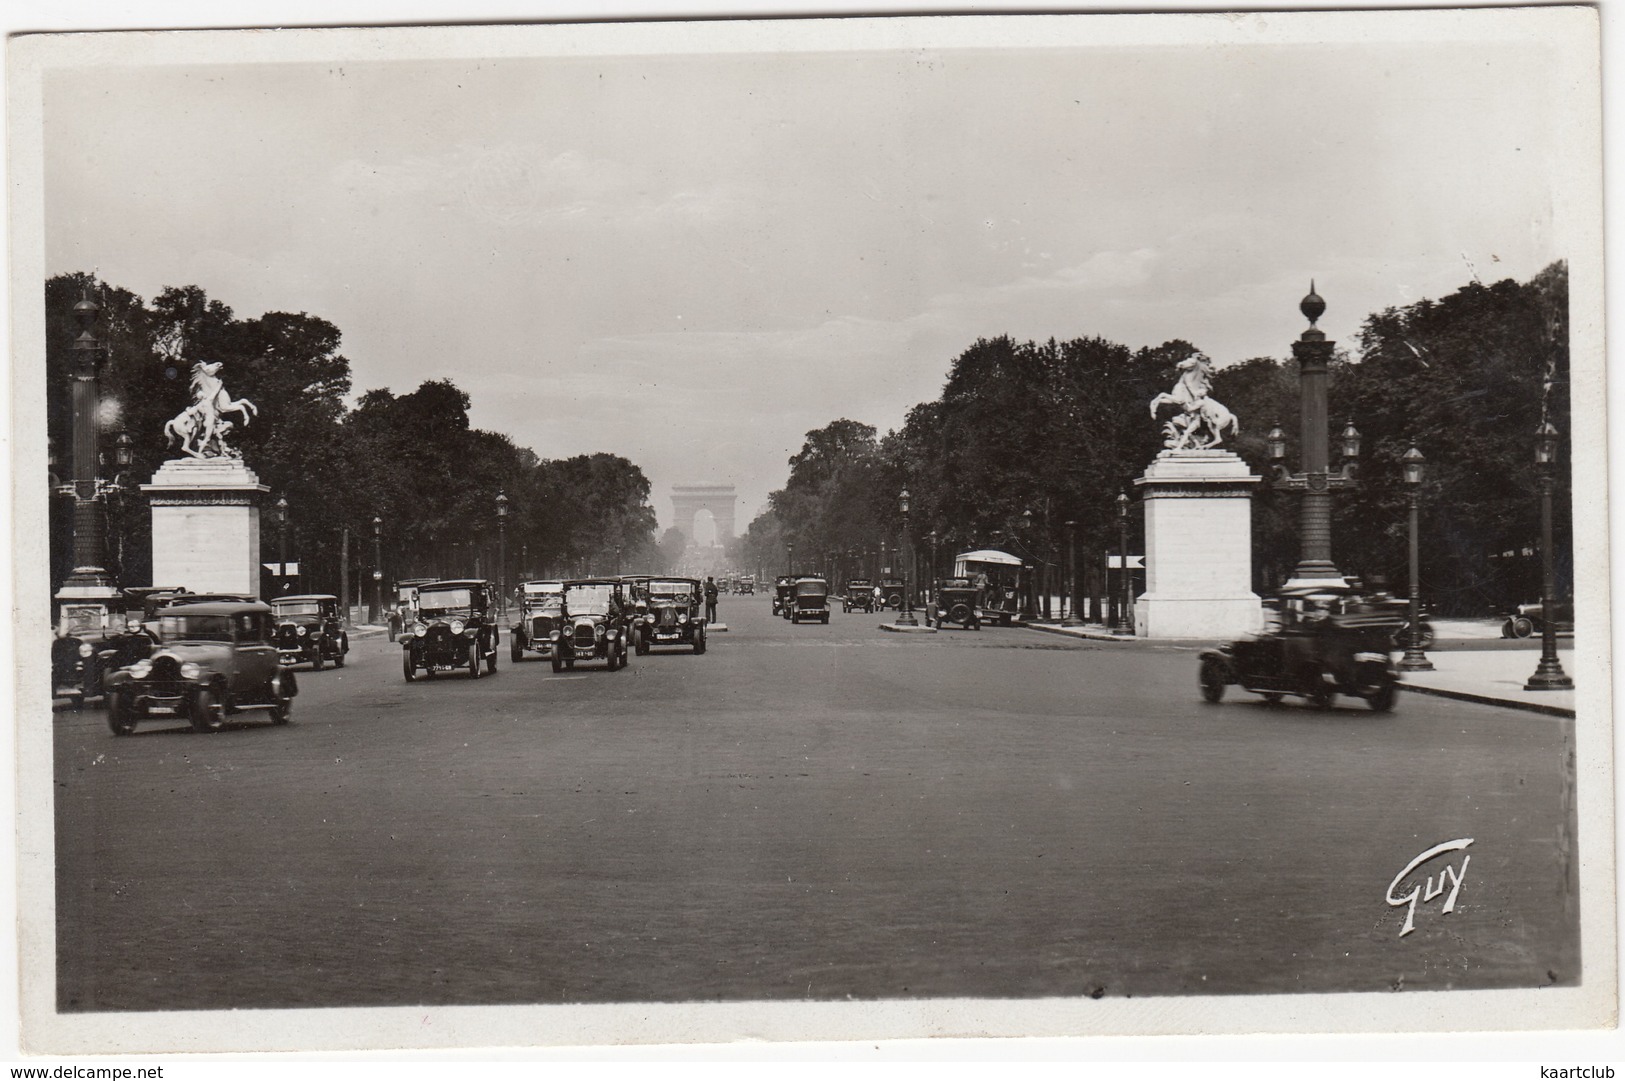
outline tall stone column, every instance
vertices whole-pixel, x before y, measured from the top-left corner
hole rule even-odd
[[[1331,554],[1331,516],[1332,500],[1329,470],[1329,431],[1327,370],[1335,345],[1314,324],[1325,310],[1325,301],[1312,288],[1299,307],[1312,324],[1291,347],[1300,368],[1300,404],[1301,426],[1300,460],[1303,483],[1300,511],[1300,558],[1291,578],[1296,582],[1342,581]]]

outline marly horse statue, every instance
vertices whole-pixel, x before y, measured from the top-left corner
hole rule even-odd
[[[222,362],[199,362],[193,365],[191,380],[194,403],[166,424],[164,430],[171,442],[179,441],[182,452],[196,458],[221,457],[237,457],[236,453],[226,445],[223,438],[234,426],[222,418],[225,413],[237,413],[245,428],[258,409],[248,399],[232,399],[218,375]]]
[[[1207,394],[1211,386],[1212,363],[1204,354],[1196,353],[1177,364],[1181,375],[1172,393],[1159,393],[1150,402],[1150,412],[1153,419],[1157,418],[1160,407],[1170,404],[1178,406],[1181,411],[1165,423],[1165,446],[1170,449],[1209,449],[1220,443],[1226,430],[1233,436],[1239,433],[1239,421],[1232,412]]]

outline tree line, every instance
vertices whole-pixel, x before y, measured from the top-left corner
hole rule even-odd
[[[165,460],[183,456],[163,433],[164,424],[191,404],[191,364],[222,360],[221,376],[234,397],[253,400],[260,415],[228,436],[269,491],[261,510],[262,561],[280,563],[283,533],[275,503],[287,500],[286,559],[300,564],[297,591],[339,593],[347,546],[351,596],[362,581],[370,602],[375,568],[386,590],[398,578],[478,576],[515,583],[523,576],[615,573],[617,559],[630,566],[660,566],[649,481],[637,465],[612,453],[593,453],[551,461],[469,421],[470,396],[448,379],[428,380],[407,394],[371,388],[349,402],[351,374],[337,326],[315,315],[274,312],[246,320],[196,286],[166,288],[150,301],[79,272],[46,281],[46,408],[54,477],[65,482],[72,474],[72,345],[80,330],[73,307],[88,295],[102,308],[92,331],[101,342],[100,476],[120,482],[108,505],[110,570],[121,585],[151,584],[151,518],[139,489]],[[53,495],[50,513],[52,581],[59,584],[72,570],[72,500]],[[117,435],[128,434],[131,463],[121,469],[115,459]],[[507,497],[505,521],[499,525],[498,492]],[[374,518],[380,559],[374,567]],[[279,587],[266,577],[262,594]]]
[[[1002,337],[978,340],[951,361],[941,396],[912,408],[901,428],[881,435],[871,426],[841,418],[809,434],[784,483],[737,542],[733,559],[745,569],[773,574],[811,569],[836,575],[877,573],[902,543],[899,494],[910,492],[910,549],[921,579],[950,572],[954,552],[990,546],[1021,556],[1057,591],[1075,557],[1079,595],[1100,614],[1105,557],[1119,546],[1119,493],[1129,494],[1129,551],[1143,552],[1142,519],[1133,482],[1162,448],[1162,432],[1149,416],[1149,400],[1172,386],[1195,345],[1181,340],[1136,350],[1096,337],[1038,343]],[[1559,261],[1526,282],[1469,283],[1448,296],[1372,313],[1352,342],[1340,343],[1328,379],[1334,460],[1341,432],[1351,422],[1362,436],[1356,485],[1334,498],[1334,558],[1342,572],[1407,590],[1408,498],[1399,460],[1413,444],[1427,459],[1420,495],[1421,596],[1443,614],[1482,615],[1539,597],[1539,507],[1535,484],[1534,432],[1549,415],[1562,437],[1554,512],[1559,592],[1571,592],[1567,266]],[[1254,589],[1267,594],[1289,577],[1298,557],[1298,496],[1271,484],[1270,431],[1282,429],[1286,467],[1297,468],[1299,428],[1297,363],[1260,356],[1216,370],[1210,394],[1241,418],[1241,432],[1224,443],[1266,479],[1254,501]],[[1296,333],[1283,326],[1283,348]]]

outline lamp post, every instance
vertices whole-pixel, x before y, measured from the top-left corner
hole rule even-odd
[[[1077,570],[1075,546],[1076,521],[1069,519],[1064,524],[1067,531],[1067,563],[1064,579],[1066,594],[1066,602],[1065,615],[1062,621],[1062,626],[1078,626],[1083,624],[1077,612],[1078,594]]]
[[[98,632],[106,626],[111,600],[118,595],[106,567],[106,524],[103,499],[105,487],[98,479],[99,463],[98,447],[99,375],[105,345],[96,334],[100,307],[91,297],[88,281],[81,299],[72,309],[81,329],[73,343],[72,426],[71,480],[66,490],[74,496],[72,569],[55,598],[61,603],[61,634]]]
[[[1555,577],[1553,554],[1553,522],[1552,501],[1558,433],[1549,421],[1544,421],[1536,432],[1536,463],[1541,496],[1542,610],[1542,654],[1536,670],[1525,684],[1525,691],[1573,689],[1573,681],[1564,671],[1557,656],[1555,626],[1553,616]]]
[[[793,557],[794,549],[793,543],[787,543],[786,548],[787,556],[786,575],[789,576],[793,575],[794,561]]]
[[[931,600],[935,600],[935,589],[936,577],[939,572],[938,549],[939,536],[937,531],[934,529],[929,532],[928,536],[931,554],[931,560],[926,580],[929,584]]]
[[[381,516],[375,514],[372,520],[373,534],[373,568],[372,575],[374,587],[372,608],[368,622],[376,626],[383,618],[382,589],[383,574],[381,560],[381,529],[383,522]],[[348,599],[344,603],[348,606]]]
[[[1406,651],[1398,666],[1402,671],[1426,671],[1435,669],[1421,648],[1421,625],[1419,567],[1419,495],[1424,476],[1425,458],[1413,445],[1402,457],[1402,471],[1409,498],[1409,601],[1408,608],[1409,628]]]
[[[280,495],[276,504],[279,533],[278,569],[280,582],[277,592],[284,593],[288,591],[287,572],[287,519],[288,503],[285,497]]]
[[[1267,436],[1276,487],[1301,492],[1300,517],[1300,559],[1292,574],[1293,583],[1314,584],[1343,580],[1331,557],[1331,492],[1354,485],[1361,437],[1351,420],[1342,433],[1340,442],[1341,460],[1338,470],[1330,470],[1327,374],[1335,346],[1315,324],[1327,306],[1312,286],[1299,305],[1310,326],[1291,347],[1300,367],[1300,473],[1292,474],[1284,467],[1285,437],[1278,425]]]
[[[902,611],[894,623],[899,626],[918,626],[918,622],[913,613],[913,601],[911,591],[911,559],[912,551],[909,538],[909,523],[910,495],[905,487],[899,495],[899,507],[901,519],[901,541],[899,554],[902,565],[903,591],[903,604]]]
[[[1037,619],[1037,604],[1036,599],[1038,570],[1037,561],[1032,554],[1032,531],[1033,513],[1029,507],[1021,516],[1021,534],[1018,546],[1024,556],[1023,570],[1028,571],[1026,575],[1026,585],[1021,602],[1022,606],[1021,618],[1025,621],[1032,621]]]
[[[501,609],[505,615],[507,608],[506,573],[506,522],[509,510],[509,500],[504,491],[499,490],[495,500],[499,527],[499,546],[496,577]]]
[[[1118,619],[1112,628],[1113,633],[1126,636],[1134,634],[1131,609],[1130,582],[1127,547],[1127,534],[1129,498],[1121,491],[1116,501],[1118,511],[1119,531],[1120,596],[1118,610]]]

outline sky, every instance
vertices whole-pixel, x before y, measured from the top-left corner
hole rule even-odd
[[[196,284],[246,318],[268,311],[308,311],[339,326],[357,392],[449,376],[472,396],[471,419],[551,458],[607,450],[643,468],[662,527],[671,524],[670,486],[698,482],[735,484],[742,528],[782,483],[806,432],[841,416],[896,429],[912,405],[937,397],[953,358],[980,337],[1104,337],[1137,348],[1183,337],[1222,363],[1287,354],[1311,278],[1329,306],[1320,326],[1348,345],[1367,313],[1450,292],[1473,279],[1527,278],[1555,259],[1551,162],[1558,123],[1552,53],[1534,44],[1443,48],[1436,45],[1050,48],[415,60],[82,68],[48,73],[45,86],[46,271],[89,270],[149,298],[168,285]]]

